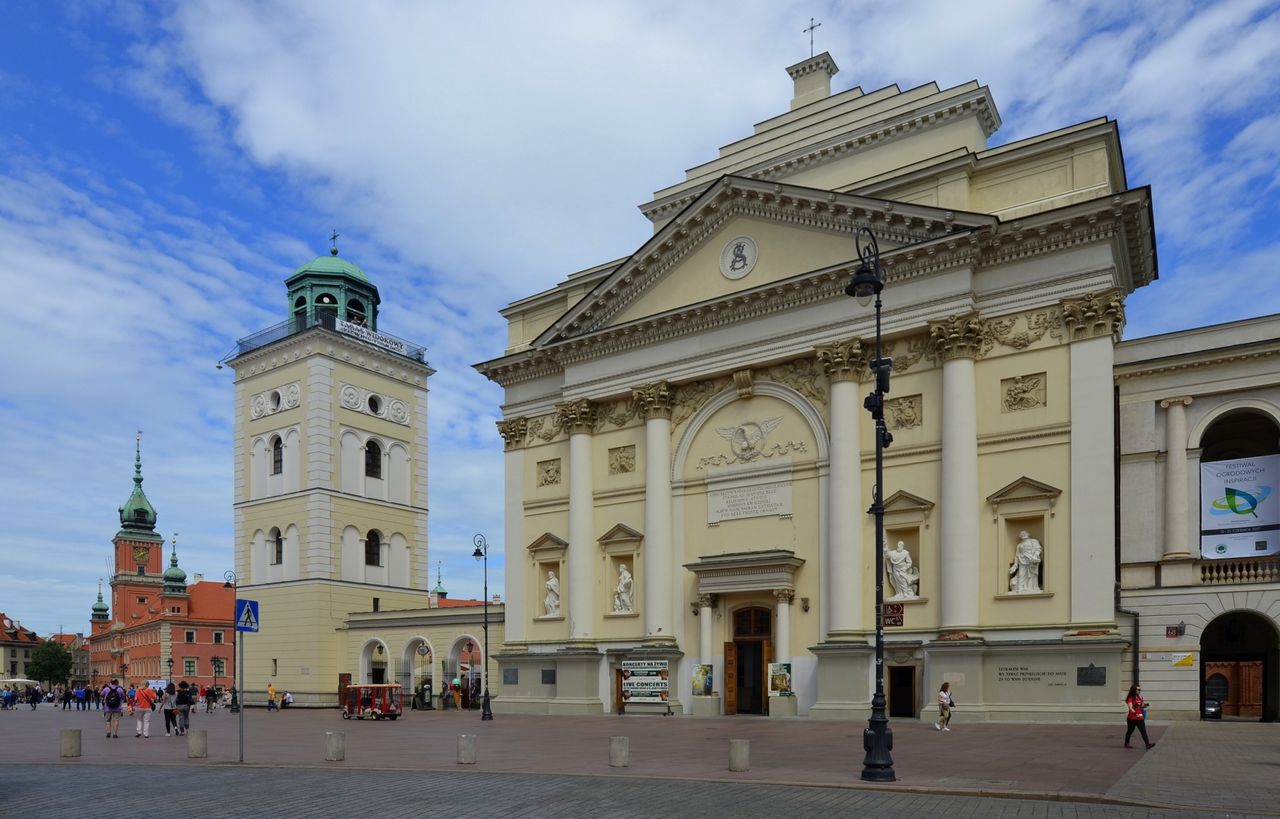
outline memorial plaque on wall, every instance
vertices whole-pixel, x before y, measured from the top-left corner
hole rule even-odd
[[[1106,686],[1106,667],[1098,667],[1092,664],[1086,667],[1077,667],[1077,686]]]
[[[556,669],[541,669],[541,683],[547,685],[556,684]]]
[[[708,523],[718,523],[722,521],[765,516],[788,515],[792,513],[792,483],[788,480],[776,482],[711,489],[707,494]]]
[[[518,685],[519,679],[519,668],[503,668],[503,685]]]

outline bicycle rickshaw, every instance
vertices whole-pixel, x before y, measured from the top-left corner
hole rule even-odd
[[[348,686],[343,697],[342,708],[342,719],[354,718],[362,720],[368,718],[378,720],[385,719],[396,720],[402,712],[402,687],[398,684],[358,684]]]

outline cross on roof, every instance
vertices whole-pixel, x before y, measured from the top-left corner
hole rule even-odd
[[[811,59],[814,55],[814,30],[822,25],[820,22],[815,22],[815,20],[812,16],[810,19],[810,24],[806,29],[802,30],[810,35],[811,55]]]
[[[331,237],[331,255],[338,255],[338,250],[336,241],[339,236],[335,228]]]

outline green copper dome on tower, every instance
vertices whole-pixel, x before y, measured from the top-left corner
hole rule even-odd
[[[119,508],[119,515],[122,528],[118,536],[143,540],[160,540],[154,531],[158,514],[147,498],[142,488],[143,478],[141,470],[140,447],[140,432],[136,438],[134,488],[126,503]]]
[[[163,574],[163,594],[182,594],[186,592],[186,572],[179,567],[176,552],[176,544],[177,534],[175,533],[172,539],[172,551],[170,564]]]
[[[344,321],[376,332],[380,299],[378,291],[360,267],[338,256],[335,231],[330,256],[319,256],[296,270],[285,282],[291,318],[301,329],[321,324],[329,329],[335,329],[335,321]]]
[[[101,584],[100,582],[96,601],[92,607],[92,614],[91,619],[95,621],[104,621],[108,619],[108,607],[103,598]]]

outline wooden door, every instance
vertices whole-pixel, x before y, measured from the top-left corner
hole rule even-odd
[[[724,712],[728,715],[736,714],[738,709],[737,692],[738,685],[737,674],[737,654],[736,645],[732,642],[725,642],[724,647],[723,659],[724,667],[724,683],[723,687],[724,699]]]
[[[614,698],[617,714],[625,714],[625,702],[622,695],[623,691],[623,671],[619,668],[615,669],[614,690]]]
[[[762,687],[762,712],[765,716],[769,714],[769,666],[773,661],[773,653],[771,640],[765,638],[762,645],[762,673],[761,677]]]

